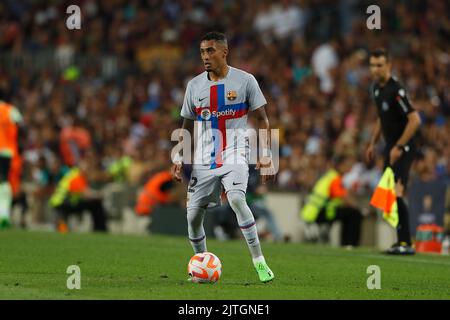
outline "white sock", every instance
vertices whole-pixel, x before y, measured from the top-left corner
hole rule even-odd
[[[0,218],[5,218],[9,219],[10,215],[11,208],[12,202],[12,192],[10,184],[7,182],[3,182],[1,183],[0,184]]]
[[[231,207],[235,213],[238,221],[239,226],[246,240],[249,250],[253,259],[262,256],[262,252],[257,231],[255,220],[251,211],[246,202],[245,195],[244,191],[236,190],[232,190],[227,193],[227,198],[229,203]]]
[[[262,256],[257,257],[252,259],[254,265],[256,265],[258,263],[263,263],[265,264],[266,262],[264,256],[260,255]]]
[[[203,219],[206,212],[206,209],[199,207],[191,207],[187,209],[188,233],[189,239],[192,247],[195,253],[207,252],[206,241],[206,237],[203,225]]]
[[[195,239],[189,238],[190,242],[195,254],[205,252],[207,252],[206,241],[206,236],[202,236],[201,238]]]
[[[262,252],[256,227],[256,224],[253,218],[253,221],[249,221],[245,224],[244,225],[240,225],[241,230],[245,238],[250,252],[253,259],[254,259],[258,258],[262,256]]]

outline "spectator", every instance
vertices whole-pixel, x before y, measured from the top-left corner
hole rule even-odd
[[[334,84],[333,73],[334,69],[338,67],[339,59],[336,51],[337,43],[334,39],[331,42],[322,44],[314,50],[312,57],[312,64],[315,75],[320,78],[320,88],[322,92],[327,94],[331,94],[334,89]]]
[[[102,202],[102,193],[92,188],[92,184],[95,178],[91,176],[95,169],[93,163],[86,159],[82,159],[77,167],[74,167],[63,176],[58,185],[49,202],[56,212],[57,222],[57,231],[63,233],[68,232],[67,218],[71,214],[76,214],[81,215],[85,209],[90,212],[93,220],[93,230],[102,232],[107,231],[106,218],[106,214]]]
[[[301,210],[301,217],[308,223],[326,224],[328,228],[333,222],[338,220],[342,222],[341,245],[351,247],[358,246],[360,236],[362,215],[353,196],[343,185],[343,176],[351,170],[354,160],[351,156],[344,155],[335,157],[334,165],[317,181],[310,194],[306,203]]]
[[[89,131],[83,127],[82,123],[79,119],[75,119],[74,123],[62,129],[60,137],[60,150],[63,160],[64,164],[68,166],[72,166],[76,165],[84,154],[91,146],[91,137]]]
[[[160,145],[170,145],[170,134],[178,125],[178,115],[186,79],[198,72],[198,38],[208,29],[221,29],[227,33],[233,49],[230,53],[231,64],[255,74],[268,101],[268,111],[273,128],[281,129],[280,145],[282,158],[276,188],[306,192],[323,173],[324,164],[336,150],[353,148],[359,154],[364,150],[375,116],[375,108],[366,108],[370,102],[368,69],[365,57],[369,49],[382,45],[392,49],[396,76],[403,81],[424,122],[421,143],[436,151],[438,175],[448,175],[449,160],[450,112],[449,72],[450,68],[449,27],[449,3],[441,0],[427,0],[404,5],[393,2],[384,2],[381,10],[393,13],[383,21],[383,34],[366,29],[366,15],[359,16],[368,6],[362,1],[284,1],[280,4],[269,1],[235,1],[218,4],[207,0],[174,2],[120,1],[115,2],[87,0],[80,5],[85,16],[81,28],[90,32],[68,31],[65,25],[66,8],[63,2],[31,2],[19,7],[12,1],[3,1],[0,6],[0,91],[5,92],[22,113],[26,130],[23,162],[24,182],[32,182],[36,164],[41,156],[45,157],[46,167],[55,157],[67,165],[75,165],[87,150],[93,150],[101,163],[107,164],[111,148],[134,159],[138,150],[144,152],[143,161],[135,166],[137,174],[146,165],[154,169]],[[69,134],[73,128],[70,124],[72,118],[80,118],[84,124],[81,142]],[[72,66],[67,75],[71,81],[63,80],[63,71]],[[219,15],[227,19],[220,19],[221,26],[213,23]],[[337,39],[340,30],[345,30],[344,37]],[[157,62],[169,56],[165,65]],[[340,13],[346,17],[343,21],[338,20]]]
[[[135,209],[136,214],[143,216],[151,215],[156,207],[162,205],[169,203],[174,201],[173,194],[171,194],[175,186],[170,171],[161,171],[156,173],[148,180],[139,194],[138,193]]]

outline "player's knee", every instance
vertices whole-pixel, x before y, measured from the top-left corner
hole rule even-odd
[[[245,193],[242,191],[229,191],[227,194],[227,198],[230,205],[233,209],[236,208],[240,208],[246,205]]]

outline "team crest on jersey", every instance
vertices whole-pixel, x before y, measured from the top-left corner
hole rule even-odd
[[[227,99],[231,101],[235,100],[237,97],[237,92],[232,90],[231,90],[227,92]]]
[[[203,109],[201,112],[201,118],[205,120],[209,120],[211,116],[211,113],[209,109]]]

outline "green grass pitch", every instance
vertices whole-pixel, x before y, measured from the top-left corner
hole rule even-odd
[[[0,232],[0,299],[233,299],[419,299],[450,299],[450,257],[419,254],[415,256],[401,257],[386,256],[373,249],[363,248],[348,250],[315,245],[262,243],[266,259],[276,276],[273,282],[266,284],[259,283],[244,240],[222,242],[208,239],[208,249],[222,259],[223,271],[220,281],[215,285],[187,283],[187,264],[192,254],[192,250],[186,238],[157,235],[135,236],[100,234],[71,234],[63,235],[55,233],[8,230]],[[78,265],[81,270],[81,290],[70,290],[65,286],[69,276],[66,272],[69,265]],[[381,270],[381,289],[369,290],[366,285],[369,275],[366,268],[370,265],[378,265]]]

